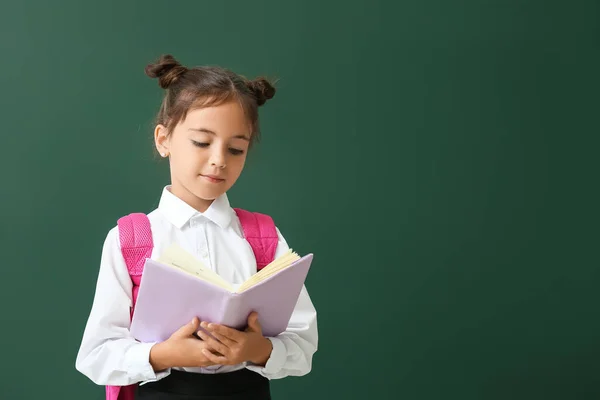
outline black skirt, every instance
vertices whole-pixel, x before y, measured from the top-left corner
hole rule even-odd
[[[176,370],[172,370],[168,376],[158,381],[139,385],[136,396],[136,400],[240,400],[270,400],[270,384],[268,379],[250,370],[244,368],[233,372],[213,374],[194,373]]]

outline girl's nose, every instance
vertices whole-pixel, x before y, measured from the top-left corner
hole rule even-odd
[[[218,168],[222,169],[226,167],[225,161],[225,157],[222,151],[216,151],[212,153],[211,161],[211,165],[217,168]]]

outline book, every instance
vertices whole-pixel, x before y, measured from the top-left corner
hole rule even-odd
[[[246,327],[249,314],[253,311],[257,312],[264,336],[275,337],[286,329],[304,284],[313,259],[313,253],[301,257],[291,249],[274,260],[240,285],[233,285],[205,266],[195,257],[176,245],[171,245],[157,260],[146,259],[130,329],[131,335],[140,342],[160,342],[166,340],[178,329],[196,317],[202,321],[213,322],[241,330]]]

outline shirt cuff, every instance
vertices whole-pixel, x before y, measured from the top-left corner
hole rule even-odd
[[[287,358],[287,351],[285,346],[282,340],[278,338],[274,337],[267,337],[272,343],[272,350],[269,358],[266,363],[264,367],[260,366],[254,365],[250,363],[247,366],[248,369],[261,373],[264,376],[273,375],[279,372],[284,366],[285,362]]]
[[[149,360],[149,354],[151,349],[156,343],[138,343],[130,348],[127,352],[127,366],[126,364],[128,374],[132,380],[146,382],[155,381],[163,378],[169,374],[170,370],[155,372]]]

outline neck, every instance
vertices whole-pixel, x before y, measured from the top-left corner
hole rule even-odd
[[[170,190],[172,194],[173,194],[201,213],[204,213],[210,206],[214,200],[208,200],[200,198],[195,195],[187,189],[182,185],[177,182],[173,181]]]

